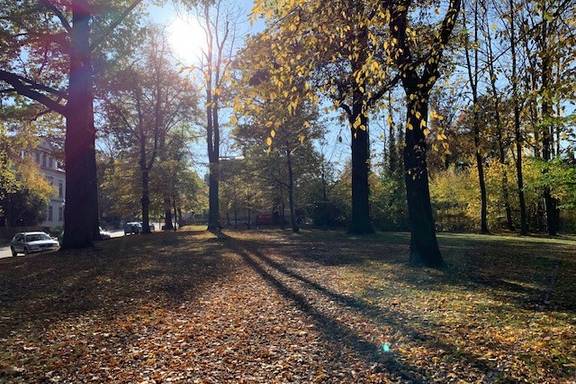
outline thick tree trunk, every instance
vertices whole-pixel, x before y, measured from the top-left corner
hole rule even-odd
[[[477,146],[476,153],[476,159],[478,176],[480,189],[481,201],[481,221],[480,232],[484,234],[489,233],[487,215],[488,212],[487,207],[487,195],[485,179],[484,172],[483,160],[482,156],[478,147]],[[479,143],[476,145],[479,146]]]
[[[165,195],[163,204],[164,206],[164,230],[168,231],[169,230],[173,230],[174,226],[173,225],[172,211],[170,201],[170,197],[166,196]]]
[[[351,132],[352,178],[352,217],[349,232],[353,234],[369,234],[375,232],[370,219],[369,200],[369,178],[370,168],[369,145],[368,118],[363,111],[363,95],[358,89],[354,94],[352,113],[350,117]]]
[[[142,193],[141,198],[142,220],[142,232],[146,234],[150,233],[149,207],[150,206],[149,189],[149,173],[147,167],[141,168],[142,178]]]
[[[287,158],[288,180],[288,192],[290,212],[291,222],[292,231],[295,233],[299,232],[299,228],[297,222],[295,205],[294,196],[294,179],[292,163],[291,154],[290,150],[287,150],[286,153]]]
[[[64,212],[64,223],[65,227],[63,243],[63,248],[79,248],[88,246],[99,237],[97,179],[95,149],[95,134],[93,110],[92,73],[90,54],[90,9],[87,0],[74,0],[72,4],[73,14],[73,23],[71,35],[69,88],[69,99],[66,109],[65,165],[66,175],[66,202]]]
[[[370,168],[369,137],[369,126],[367,105],[368,99],[365,81],[361,77],[357,77],[352,80],[352,105],[348,116],[351,129],[352,183],[352,217],[349,232],[353,234],[369,234],[374,232],[370,217],[369,200],[369,180]],[[355,36],[360,47],[357,58],[351,61],[354,77],[362,71],[368,60],[368,30],[365,25],[359,27],[355,32]],[[364,7],[362,2],[355,2],[355,12],[363,12]]]
[[[410,262],[414,265],[423,265],[431,267],[439,267],[443,265],[443,260],[439,248],[436,236],[435,225],[430,198],[426,153],[426,141],[422,126],[422,121],[427,121],[428,113],[427,95],[407,94],[407,121],[405,133],[404,160],[408,209],[411,229]]]
[[[219,205],[219,164],[217,160],[210,163],[209,178],[209,206],[208,229],[210,231],[219,231],[221,228],[220,222]]]

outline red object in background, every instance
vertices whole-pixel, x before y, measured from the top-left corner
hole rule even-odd
[[[255,223],[257,225],[272,225],[275,223],[274,216],[273,214],[260,214],[256,216]]]

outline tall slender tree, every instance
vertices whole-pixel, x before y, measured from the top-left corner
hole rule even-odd
[[[202,59],[200,64],[205,90],[205,116],[207,149],[209,164],[209,201],[208,230],[217,231],[221,230],[220,218],[219,191],[220,169],[219,170],[221,135],[220,116],[223,105],[223,98],[226,93],[226,86],[229,80],[230,67],[235,50],[236,36],[236,21],[232,12],[222,0],[201,2],[197,7],[199,12],[206,39],[206,47],[202,53]]]
[[[473,20],[472,24],[473,36],[473,41],[471,44],[468,32],[467,10],[464,6],[462,11],[464,27],[466,31],[466,39],[464,47],[469,84],[472,96],[472,110],[473,116],[472,121],[476,164],[480,193],[481,206],[480,219],[480,233],[489,233],[488,224],[488,211],[487,194],[484,170],[484,158],[481,151],[481,134],[480,129],[478,97],[479,75],[480,70],[479,65],[479,51],[480,47],[479,34],[479,7],[478,0],[472,0],[471,9]]]
[[[517,6],[514,0],[509,0],[509,35],[511,63],[511,80],[513,111],[514,118],[513,119],[514,134],[516,154],[515,159],[517,186],[517,191],[520,208],[520,233],[525,236],[528,232],[528,227],[524,189],[523,166],[523,139],[521,121],[521,110],[519,88],[519,82],[517,52],[516,18]]]

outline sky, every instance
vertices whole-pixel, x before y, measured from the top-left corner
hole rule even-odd
[[[195,20],[186,14],[182,8],[176,8],[171,1],[162,6],[148,4],[147,9],[150,21],[167,27],[175,57],[186,65],[193,64],[195,57],[202,49],[203,32]],[[347,123],[340,123],[334,118],[334,112],[327,116],[333,117],[326,120],[327,133],[323,144],[317,143],[317,147],[337,169],[342,169],[350,155],[350,135]],[[245,37],[250,34],[257,33],[263,29],[263,21],[249,22],[249,16],[253,2],[252,0],[235,0],[233,5],[238,7],[239,19],[239,28],[238,47],[242,46]],[[207,157],[206,142],[201,139],[190,146],[194,159],[195,167],[202,177],[207,171]],[[370,131],[373,154],[377,155],[381,150],[383,145],[382,138],[383,127],[377,121],[373,121]],[[222,145],[221,156],[239,155],[230,146],[231,142],[227,140]],[[223,119],[225,123],[227,112],[223,111]]]

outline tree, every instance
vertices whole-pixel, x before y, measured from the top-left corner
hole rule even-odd
[[[573,73],[564,66],[574,59],[573,35],[565,21],[573,16],[573,4],[566,0],[537,0],[526,3],[520,15],[521,40],[525,49],[529,67],[525,77],[529,76],[532,94],[528,98],[533,124],[535,153],[546,162],[550,162],[556,157],[560,156],[560,133],[563,125],[559,118],[562,112],[562,99],[567,95],[564,83],[574,79]],[[553,197],[552,186],[544,188],[543,195],[544,205],[546,212],[546,228],[549,235],[556,235],[559,227],[559,218],[557,212],[558,201]],[[537,104],[540,103],[540,114],[538,117]]]
[[[478,179],[480,190],[481,207],[480,218],[480,233],[489,233],[487,217],[488,217],[487,196],[486,186],[484,172],[484,160],[480,147],[481,137],[479,115],[478,95],[479,77],[479,51],[480,47],[479,36],[480,20],[478,0],[474,0],[472,5],[473,9],[471,10],[473,19],[473,42],[470,44],[467,22],[467,10],[463,9],[462,13],[464,27],[466,31],[466,39],[464,47],[468,77],[470,87],[472,95],[473,123],[474,140],[476,164],[478,175]],[[472,55],[470,52],[471,48],[473,51]]]
[[[207,149],[209,164],[209,198],[208,231],[219,231],[221,227],[220,222],[219,191],[219,170],[221,137],[220,116],[226,88],[229,78],[229,72],[235,48],[236,28],[231,10],[226,9],[222,0],[214,1],[197,1],[185,2],[195,5],[200,17],[206,40],[206,47],[203,51],[199,68],[202,74],[202,80],[205,90],[205,116]]]
[[[174,69],[170,63],[170,54],[166,38],[161,30],[153,27],[148,30],[146,43],[141,47],[143,53],[135,57],[135,61],[127,68],[121,70],[114,76],[106,102],[106,108],[109,122],[108,131],[116,137],[118,148],[136,152],[141,178],[141,208],[144,233],[150,233],[149,223],[150,203],[150,176],[157,159],[163,163],[170,159],[169,132],[179,125],[186,123],[196,106],[196,94],[190,83]],[[169,201],[165,210],[166,220],[170,222],[168,230],[172,228],[171,210],[172,192],[166,183],[165,196]]]
[[[31,156],[32,151],[37,144],[37,140],[34,136],[35,132],[29,124],[25,124],[25,128],[17,132],[9,132],[1,122],[0,125],[0,216],[6,226],[30,226],[37,225],[45,218],[46,206],[50,198],[54,193],[54,189],[42,175]]]
[[[64,248],[77,248],[86,246],[99,236],[98,223],[98,204],[93,103],[93,76],[92,59],[95,51],[128,14],[124,12],[103,28],[103,33],[96,37],[91,34],[94,5],[87,0],[54,1],[42,0],[38,3],[19,1],[3,4],[0,8],[2,19],[7,21],[2,30],[3,39],[0,63],[0,81],[11,86],[1,93],[17,94],[38,102],[52,112],[58,113],[66,118],[65,164],[66,176],[66,202],[64,216],[66,229],[63,242]],[[114,11],[124,5],[125,1],[103,2],[100,8]],[[106,23],[113,17],[111,11],[102,18]],[[141,0],[136,0],[126,10],[131,11]],[[60,85],[64,83],[67,76],[67,86],[62,89]]]
[[[235,136],[242,147],[245,154],[249,153],[253,159],[260,158],[256,163],[258,167],[268,170],[272,170],[279,167],[279,176],[275,178],[274,171],[269,173],[268,179],[287,191],[290,216],[290,222],[293,232],[299,231],[296,197],[298,182],[304,175],[304,168],[310,172],[315,161],[310,161],[310,154],[314,152],[311,141],[322,136],[323,128],[317,121],[317,112],[314,106],[308,103],[296,107],[294,114],[290,114],[285,111],[282,103],[271,103],[265,98],[259,102],[260,108],[252,107],[245,111],[245,123],[238,126]],[[309,159],[304,164],[303,159]],[[280,217],[284,217],[283,211]]]
[[[262,37],[262,44],[271,48],[267,50],[268,58],[255,64],[255,68],[267,67],[262,70],[282,91],[290,93],[295,106],[299,97],[305,97],[312,100],[319,95],[326,97],[331,101],[335,108],[343,113],[350,129],[352,161],[351,175],[352,183],[352,215],[349,231],[356,234],[373,233],[369,203],[370,190],[369,186],[370,164],[369,122],[370,114],[378,110],[380,101],[400,78],[389,76],[389,59],[384,48],[389,35],[386,31],[386,18],[385,7],[382,2],[341,0],[332,2],[328,8],[323,1],[299,1],[274,4],[264,1],[256,1],[253,13],[265,15],[269,21],[269,27]],[[302,94],[302,87],[306,87],[307,92]]]
[[[509,35],[511,63],[511,81],[512,97],[514,118],[513,123],[516,154],[515,164],[516,168],[517,190],[520,207],[520,233],[525,236],[528,232],[528,227],[525,198],[524,193],[524,185],[522,164],[523,152],[523,143],[521,121],[521,110],[519,90],[519,81],[516,44],[517,46],[516,35],[516,6],[514,0],[509,0]]]
[[[419,45],[412,43],[415,27],[409,25],[410,8],[415,5],[412,0],[391,1],[389,26],[393,41],[390,54],[401,74],[402,84],[406,94],[406,107],[407,113],[405,134],[404,157],[405,177],[411,232],[410,259],[411,263],[435,267],[441,266],[443,262],[437,242],[430,198],[426,157],[427,148],[426,139],[426,128],[428,117],[428,105],[430,92],[440,74],[439,70],[444,50],[449,41],[461,4],[461,0],[450,0],[447,11],[441,23],[439,30],[433,33],[429,51],[417,57],[413,55],[413,47]]]
[[[492,99],[495,130],[495,137],[497,145],[498,160],[502,168],[502,197],[505,207],[507,228],[510,230],[514,229],[512,214],[512,210],[509,196],[507,162],[507,146],[505,142],[505,132],[501,109],[502,103],[502,97],[497,87],[497,82],[498,78],[496,70],[496,58],[494,54],[493,41],[487,3],[486,1],[482,1],[481,5],[483,9],[484,21],[481,25],[484,36],[486,51],[485,57],[489,80],[489,91]]]

